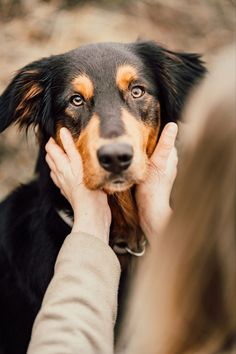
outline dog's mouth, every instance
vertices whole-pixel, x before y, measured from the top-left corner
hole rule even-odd
[[[115,176],[111,175],[104,183],[103,187],[102,188],[106,193],[111,194],[117,192],[122,192],[130,188],[134,183],[134,181],[124,176]]]

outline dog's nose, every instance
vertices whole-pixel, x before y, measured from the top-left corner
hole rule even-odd
[[[133,148],[129,144],[120,143],[116,144],[103,145],[97,152],[97,155],[100,165],[106,170],[110,172],[118,174],[119,173],[125,170],[130,166],[133,156]]]

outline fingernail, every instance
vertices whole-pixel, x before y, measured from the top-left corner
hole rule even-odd
[[[170,133],[176,133],[178,128],[177,124],[175,123],[169,123],[168,130]]]

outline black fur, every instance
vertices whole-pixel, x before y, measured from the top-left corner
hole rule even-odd
[[[0,204],[0,352],[6,354],[22,354],[26,352],[31,332],[32,324],[39,308],[45,291],[53,273],[54,264],[59,250],[70,229],[57,214],[56,209],[62,209],[71,211],[67,202],[61,195],[50,179],[49,170],[45,162],[45,154],[44,147],[50,136],[55,136],[57,120],[62,120],[69,128],[73,123],[62,114],[65,104],[65,88],[70,80],[84,68],[95,78],[102,73],[105,82],[109,82],[114,69],[114,63],[128,62],[141,67],[147,80],[152,81],[154,93],[159,101],[161,108],[161,123],[163,127],[167,122],[179,119],[182,107],[190,88],[197,83],[204,74],[205,70],[198,56],[193,54],[175,53],[164,49],[153,42],[139,42],[131,44],[106,44],[92,45],[61,55],[54,56],[34,62],[21,69],[3,93],[0,99],[0,132],[15,122],[27,128],[32,125],[39,131],[40,147],[36,170],[36,176],[33,182],[20,187]],[[100,102],[102,114],[107,115],[111,112],[105,103],[109,102],[104,96],[104,101]],[[34,84],[41,88],[24,101],[25,95]],[[81,124],[85,126],[89,119],[89,113],[84,112],[84,120]],[[109,93],[120,99],[114,89],[109,86]],[[76,129],[80,131],[83,127],[78,124],[70,129]],[[102,105],[107,107],[104,112]],[[115,104],[113,100],[113,109]]]

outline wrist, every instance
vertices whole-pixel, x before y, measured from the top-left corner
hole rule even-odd
[[[73,226],[72,231],[73,232],[83,232],[91,235],[102,240],[106,243],[108,243],[109,237],[109,227],[100,223],[96,223],[96,221],[92,222],[90,221],[93,219],[83,219],[75,217]]]
[[[150,216],[142,220],[143,222],[141,226],[150,244],[151,245],[157,237],[161,234],[163,230],[166,226],[172,213],[172,209],[169,206],[164,207],[158,211],[156,209],[155,214],[153,214],[151,218]]]

